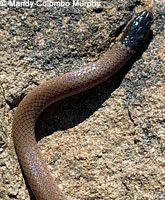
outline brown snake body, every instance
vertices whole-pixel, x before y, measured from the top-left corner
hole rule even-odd
[[[35,123],[40,113],[51,104],[69,96],[79,93],[97,85],[110,77],[126,63],[146,37],[150,28],[152,20],[152,15],[149,11],[144,11],[130,23],[121,41],[117,43],[100,58],[97,62],[80,69],[54,78],[44,82],[29,93],[27,95],[20,103],[16,111],[13,122],[12,131],[15,149],[22,168],[33,193],[38,200],[63,200],[67,199],[56,184],[51,175],[46,165],[38,148],[35,136]]]

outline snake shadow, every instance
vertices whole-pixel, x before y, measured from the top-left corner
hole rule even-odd
[[[112,92],[118,88],[122,82],[125,76],[129,71],[134,63],[139,60],[143,53],[147,48],[153,37],[153,32],[151,31],[148,38],[145,42],[134,55],[119,71],[106,81],[93,88],[86,91],[82,93],[69,97],[58,102],[50,106],[46,109],[44,111],[39,117],[36,123],[36,128],[35,126],[36,133],[36,137],[37,141],[41,140],[44,137],[50,135],[54,132],[58,130],[66,130],[75,126],[76,126],[90,116],[97,110],[101,107],[104,102],[110,97]]]

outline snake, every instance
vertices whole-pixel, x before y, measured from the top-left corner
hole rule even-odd
[[[146,40],[151,30],[150,30],[153,19],[153,15],[151,11],[143,10],[132,20],[127,25],[123,34],[117,42],[101,56],[99,60],[77,70],[66,73],[45,81],[28,93],[19,104],[13,117],[12,130],[12,134],[15,150],[20,164],[27,181],[33,194],[37,200],[67,200],[68,198],[61,190],[53,178],[47,165],[46,164],[38,147],[35,135],[35,123],[41,112],[50,105],[60,100],[78,93],[80,93],[93,87],[106,80],[119,70],[130,59]]]

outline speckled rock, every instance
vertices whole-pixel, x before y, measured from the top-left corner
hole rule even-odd
[[[61,188],[68,196],[74,199],[91,200],[101,199],[105,200],[116,199],[161,200],[165,199],[165,159],[164,155],[165,141],[165,104],[165,75],[165,57],[164,4],[162,0],[154,0],[153,7],[154,23],[152,27],[153,33],[143,50],[138,52],[133,60],[106,82],[93,89],[66,99],[50,107],[39,117],[36,127],[36,134],[41,149],[55,179]],[[0,50],[0,198],[5,200],[14,199],[28,200],[29,198],[14,149],[11,134],[12,119],[17,105],[28,92],[44,80],[80,67],[89,62],[97,60],[117,38],[130,18],[136,13],[140,12],[145,7],[141,1],[135,0],[104,1],[101,8],[73,7],[58,7],[54,8],[42,7],[1,7],[0,14],[0,41],[1,45]]]

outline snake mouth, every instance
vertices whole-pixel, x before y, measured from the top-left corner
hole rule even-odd
[[[144,41],[148,36],[150,32],[150,28],[153,20],[153,16],[151,12],[144,10],[146,11],[141,12],[138,16],[129,23],[123,36],[121,39],[122,44],[123,44],[128,47],[129,47],[133,50],[137,50],[143,43]]]

